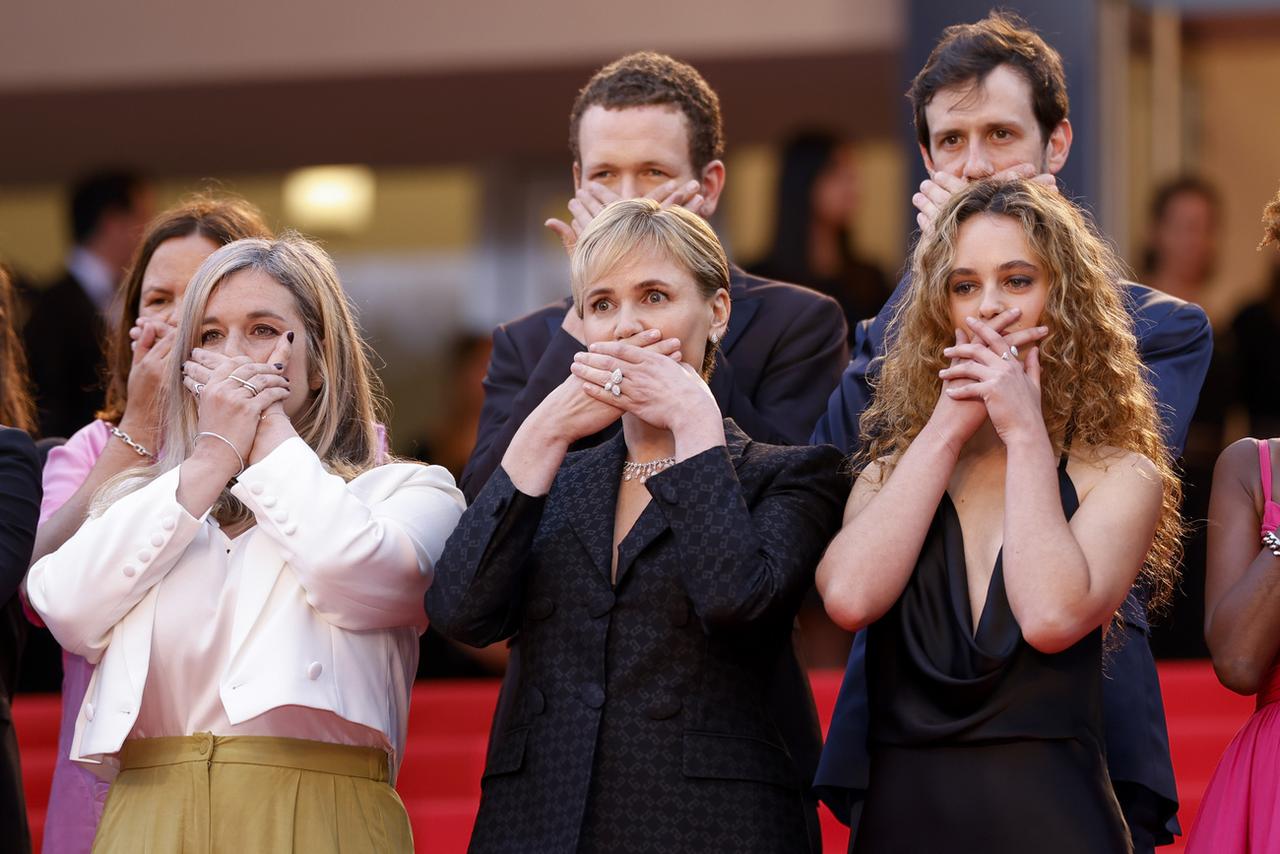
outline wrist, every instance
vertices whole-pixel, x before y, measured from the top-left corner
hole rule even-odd
[[[1011,431],[1004,440],[1009,455],[1021,455],[1047,453],[1052,457],[1052,444],[1043,425],[1035,427]]]
[[[243,472],[246,462],[243,451],[229,439],[209,431],[204,431],[193,438],[194,446],[188,459],[210,467],[221,474],[224,470],[227,472],[225,480],[230,480]]]
[[[131,418],[127,410],[115,426],[136,442],[144,446],[154,455],[158,450],[158,431],[154,424],[146,423],[144,418]]]
[[[969,439],[971,434],[965,435],[958,429],[954,418],[950,419],[942,417],[935,411],[922,429],[920,434],[912,444],[917,444],[923,440],[926,444],[936,445],[939,450],[950,458],[953,463],[957,460],[964,445]]]
[[[528,416],[517,432],[517,437],[523,432],[530,440],[552,447],[563,446],[565,449],[580,437],[571,435],[567,427],[569,420],[559,413],[544,409],[541,405]]]

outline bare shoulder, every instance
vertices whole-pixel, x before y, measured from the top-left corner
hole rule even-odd
[[[1083,503],[1091,493],[1097,490],[1108,493],[1115,491],[1129,493],[1134,497],[1142,495],[1151,495],[1158,499],[1164,490],[1160,470],[1156,463],[1144,455],[1135,451],[1106,446],[1093,446],[1083,445],[1072,449],[1068,463],[1068,471]]]

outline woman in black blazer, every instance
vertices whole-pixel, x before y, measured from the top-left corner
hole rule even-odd
[[[433,625],[445,635],[479,647],[521,633],[523,661],[509,724],[493,734],[471,851],[658,851],[796,852],[808,850],[801,778],[782,743],[765,694],[775,662],[788,646],[797,606],[812,582],[814,565],[838,524],[847,485],[831,447],[779,447],[755,443],[720,413],[704,376],[729,317],[728,264],[713,231],[697,216],[640,199],[613,203],[583,232],[572,262],[575,300],[591,347],[574,362],[572,375],[521,425],[502,462],[447,544],[426,602]],[[623,430],[609,442],[570,454],[570,445],[621,418]]]
[[[4,269],[0,267],[0,837],[5,851],[25,852],[31,849],[19,764],[18,747],[10,711],[25,627],[16,593],[30,562],[41,498],[40,466],[35,446],[25,430],[34,427],[34,409],[28,388],[23,351],[14,328],[14,301],[10,281]]]

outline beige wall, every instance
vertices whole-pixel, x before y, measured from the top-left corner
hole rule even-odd
[[[415,0],[364,0],[356,5],[342,0],[310,0],[306,4],[226,0],[215,6],[135,0],[70,0],[66,2],[11,2],[0,5],[0,90],[107,86],[136,83],[159,83],[458,69],[495,68],[593,61],[644,47],[703,56],[871,49],[900,43],[906,4],[898,0],[697,0],[649,0],[642,6],[569,0]]]

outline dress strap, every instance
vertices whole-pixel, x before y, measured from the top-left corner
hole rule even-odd
[[[1269,448],[1269,441],[1265,439],[1255,439],[1259,455],[1259,464],[1264,500],[1264,505],[1272,502],[1272,483],[1271,462]]]

